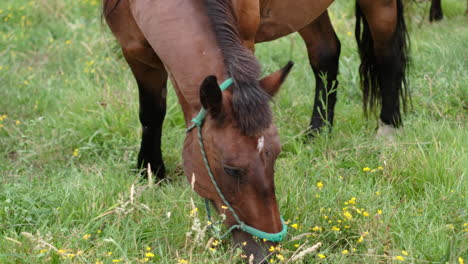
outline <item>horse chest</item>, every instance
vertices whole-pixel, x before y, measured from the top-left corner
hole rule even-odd
[[[290,0],[286,1],[282,0],[262,0],[260,3],[260,21],[255,40],[257,42],[261,42],[273,40],[287,35],[297,31],[303,28],[310,23],[322,13],[323,13],[334,0]]]

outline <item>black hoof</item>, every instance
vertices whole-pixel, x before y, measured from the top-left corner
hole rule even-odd
[[[148,171],[148,166],[150,167],[153,180],[157,181],[165,179],[165,167],[163,163],[161,162],[151,162],[139,161],[137,165],[137,169],[141,170],[141,174],[142,178],[147,179],[149,178]]]
[[[432,22],[439,21],[443,19],[443,13],[438,10],[436,11],[431,11],[430,14],[429,21]]]

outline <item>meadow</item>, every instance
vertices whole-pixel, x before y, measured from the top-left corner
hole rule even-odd
[[[241,263],[241,253],[230,246],[230,240],[213,241],[207,231],[202,199],[192,190],[182,171],[181,153],[185,130],[182,114],[173,89],[169,89],[167,114],[164,125],[163,148],[168,180],[158,183],[141,182],[135,168],[141,131],[139,123],[136,84],[115,40],[100,19],[100,2],[92,0],[1,0],[0,5],[0,263]],[[313,142],[304,140],[304,131],[310,119],[315,84],[302,40],[296,35],[257,46],[257,55],[265,73],[270,73],[291,60],[297,64],[272,104],[283,147],[276,164],[275,182],[279,206],[284,219],[288,221],[290,233],[280,248],[274,249],[272,263],[293,263],[291,257],[321,241],[321,248],[296,263],[461,263],[468,260],[467,118],[468,78],[468,19],[464,14],[466,1],[443,0],[445,20],[431,25],[428,21],[428,1],[407,3],[407,18],[411,39],[411,66],[409,78],[413,104],[404,118],[405,125],[393,143],[375,140],[376,117],[366,119],[362,112],[358,73],[359,58],[354,38],[354,1],[338,1],[331,6],[331,17],[342,45],[335,125],[332,132],[320,134]]]

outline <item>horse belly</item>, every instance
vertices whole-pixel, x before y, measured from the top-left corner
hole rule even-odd
[[[265,0],[261,2],[261,16],[260,23],[255,40],[258,43],[273,40],[295,32],[303,28],[310,23],[326,10],[333,1],[333,0]]]

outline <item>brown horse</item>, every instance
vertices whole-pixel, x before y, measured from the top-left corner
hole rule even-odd
[[[256,243],[251,234],[268,233],[267,237],[273,237],[284,229],[277,205],[274,186],[274,163],[280,151],[280,145],[277,130],[273,124],[269,100],[278,90],[291,68],[291,64],[259,81],[260,67],[253,54],[255,43],[272,40],[299,31],[307,44],[310,61],[315,73],[326,72],[331,81],[325,88],[323,84],[316,89],[330,90],[334,87],[333,64],[339,52],[339,44],[325,12],[332,0],[317,1],[313,0],[190,0],[103,0],[103,13],[107,23],[120,44],[124,55],[138,84],[140,104],[140,119],[143,129],[141,147],[138,159],[138,167],[146,167],[149,163],[160,179],[164,177],[164,167],[161,151],[161,130],[166,108],[166,84],[169,77],[174,87],[183,111],[187,127],[193,127],[191,121],[203,106],[206,111],[206,119],[195,118],[197,128],[188,130],[183,148],[184,172],[198,194],[210,200],[219,211],[228,206],[226,225],[238,227],[232,231],[235,243],[242,246],[248,255],[252,254],[256,263],[262,262],[269,251],[264,247],[271,245],[271,241]],[[381,119],[385,124],[396,126],[400,123],[398,96],[402,94],[401,86],[404,81],[404,25],[401,0],[358,0],[357,11],[359,21],[357,29],[359,46],[363,60],[360,73],[364,75],[364,90],[371,106],[381,101],[386,114],[381,114]],[[331,121],[332,115],[323,110],[324,106],[318,106],[317,111]],[[394,101],[388,103],[385,98],[392,96]],[[220,83],[224,90],[229,82],[228,88],[221,92]]]

